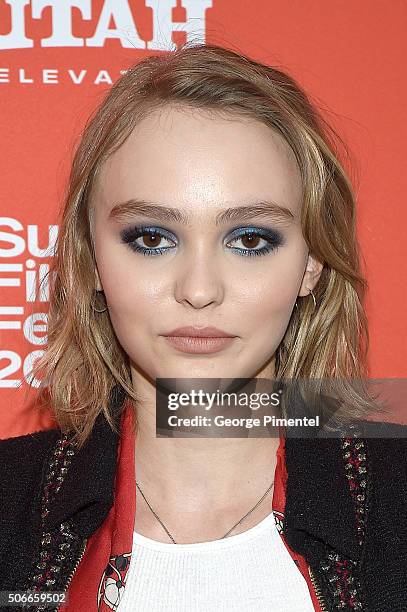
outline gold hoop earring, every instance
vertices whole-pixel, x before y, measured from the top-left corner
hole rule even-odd
[[[314,307],[312,315],[315,311],[317,306],[316,301],[316,299],[313,290],[307,287],[310,293],[308,294],[313,296],[312,297],[314,302]],[[295,307],[298,308],[298,305],[296,300],[295,305]]]
[[[107,305],[106,306],[104,309],[97,309],[94,304],[94,297],[91,302],[91,307],[94,311],[98,313],[102,313],[108,310]],[[102,293],[104,292],[102,291],[96,291],[95,294]]]
[[[312,289],[308,288],[309,291],[312,296],[314,304],[314,307],[313,312],[315,312],[317,306],[316,301],[316,299],[314,293]]]

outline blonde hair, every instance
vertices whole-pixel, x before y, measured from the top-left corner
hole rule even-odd
[[[90,225],[92,188],[104,161],[121,146],[141,119],[166,104],[178,104],[258,120],[283,136],[295,155],[301,173],[303,192],[301,220],[303,235],[311,253],[325,265],[314,291],[318,307],[314,313],[312,296],[301,299],[293,312],[283,339],[276,352],[276,379],[339,379],[346,412],[353,417],[362,417],[377,407],[367,393],[356,391],[350,380],[367,377],[368,326],[363,304],[367,284],[362,274],[355,225],[355,198],[350,181],[339,160],[337,135],[320,115],[296,82],[282,71],[255,61],[233,50],[214,45],[187,43],[170,52],[145,58],[126,72],[111,88],[100,106],[89,119],[74,155],[52,268],[53,276],[48,317],[48,343],[43,356],[33,370],[33,376],[40,370],[44,376],[37,395],[38,402],[50,403],[58,424],[64,432],[73,431],[80,446],[86,441],[97,417],[102,410],[111,427],[115,427],[109,407],[109,398],[114,386],[121,385],[130,400],[138,401],[137,391],[132,388],[128,357],[120,345],[111,324],[108,311],[96,314],[91,305],[95,297],[95,262]]]

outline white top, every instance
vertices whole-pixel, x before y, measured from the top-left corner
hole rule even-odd
[[[131,558],[122,599],[118,607],[119,612],[297,612],[315,612],[307,584],[281,539],[273,512],[258,524],[244,532],[222,539],[200,543],[184,544],[162,543],[135,532]]]

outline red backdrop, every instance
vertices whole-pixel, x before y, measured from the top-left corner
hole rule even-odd
[[[40,278],[46,273],[50,249],[58,228],[58,209],[62,201],[73,148],[86,119],[121,72],[142,57],[171,48],[188,38],[233,47],[260,61],[285,69],[302,84],[349,145],[353,155],[358,203],[358,228],[369,286],[368,311],[371,338],[370,367],[371,377],[405,377],[407,366],[406,326],[404,322],[407,262],[405,245],[407,174],[405,170],[404,151],[407,140],[405,67],[407,3],[403,0],[306,0],[251,0],[63,0],[0,0],[0,114],[2,142],[1,150],[0,273],[0,386],[1,416],[0,437],[19,435],[53,425],[51,418],[33,413],[28,400],[34,393],[25,380],[32,359],[45,347],[47,295],[36,295],[36,306],[32,307]]]

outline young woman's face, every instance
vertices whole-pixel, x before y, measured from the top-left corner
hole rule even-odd
[[[92,200],[94,208],[93,232],[97,265],[96,288],[104,290],[111,321],[119,341],[130,358],[133,373],[149,378],[245,378],[274,375],[274,354],[286,331],[297,297],[310,294],[307,287],[313,288],[322,267],[310,257],[300,227],[301,189],[300,173],[293,153],[283,139],[262,123],[176,107],[166,107],[142,120],[122,147],[110,157],[102,169]],[[183,326],[215,327],[234,336],[221,346],[214,341],[191,342],[189,352],[165,335]]]

